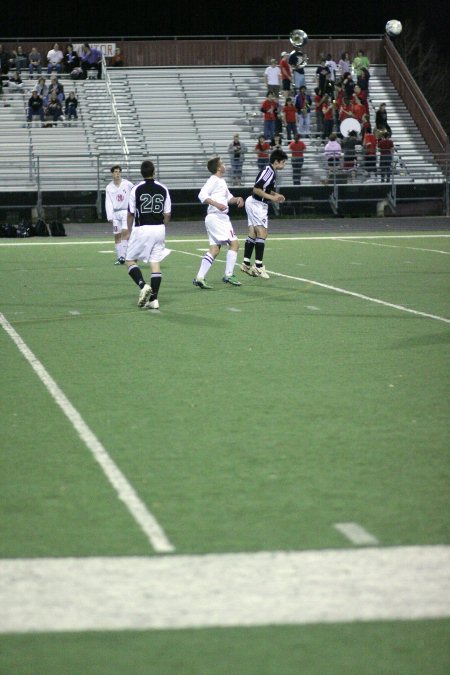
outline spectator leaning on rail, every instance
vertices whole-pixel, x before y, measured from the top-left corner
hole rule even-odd
[[[95,48],[91,48],[88,43],[84,43],[82,49],[81,63],[81,67],[83,71],[84,77],[86,80],[88,70],[94,69],[97,70],[97,79],[101,79],[102,75],[102,52]]]

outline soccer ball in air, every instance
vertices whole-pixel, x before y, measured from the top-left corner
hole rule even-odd
[[[386,24],[385,29],[387,34],[394,37],[399,35],[402,31],[402,25],[400,21],[398,20],[392,19],[394,20],[389,20]]]

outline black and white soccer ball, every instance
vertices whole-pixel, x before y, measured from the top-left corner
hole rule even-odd
[[[402,31],[402,25],[400,21],[395,19],[392,19],[387,22],[385,27],[386,33],[390,36],[395,37],[399,35]]]

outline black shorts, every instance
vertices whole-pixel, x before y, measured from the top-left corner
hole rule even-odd
[[[285,91],[290,91],[291,89],[291,80],[287,79],[283,79],[282,82],[282,90]]]

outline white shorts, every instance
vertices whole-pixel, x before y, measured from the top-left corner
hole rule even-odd
[[[248,226],[268,228],[268,204],[254,199],[251,194],[245,201],[245,205],[248,221]]]
[[[146,263],[151,262],[160,262],[167,255],[165,247],[165,225],[142,225],[144,226],[133,227],[129,240],[126,256],[127,260],[141,260]]]
[[[221,215],[212,213],[207,215],[205,219],[205,223],[210,245],[221,245],[237,239],[237,237],[233,229],[233,226],[227,214],[221,214]]]
[[[127,230],[127,215],[128,211],[125,209],[118,211],[114,211],[112,223],[113,227],[113,235],[121,234],[122,230]]]

